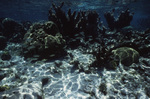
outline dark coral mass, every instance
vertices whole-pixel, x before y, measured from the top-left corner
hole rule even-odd
[[[15,0],[0,0],[0,99],[149,99],[150,97],[150,23],[150,0],[71,0]]]

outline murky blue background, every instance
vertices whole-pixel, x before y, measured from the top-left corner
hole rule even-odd
[[[134,0],[121,0],[117,1],[118,0],[76,0],[72,1],[68,0],[0,0],[0,17],[9,17],[18,21],[31,21],[33,22],[41,20],[48,20],[48,10],[50,9],[51,5],[53,2],[57,4],[58,5],[62,2],[64,1],[65,3],[63,9],[67,11],[68,8],[70,8],[73,10],[79,11],[80,10],[96,10],[99,14],[101,18],[105,25],[104,13],[107,11],[111,11],[112,9],[116,9],[116,12],[120,13],[119,12],[124,9],[130,8],[131,12],[134,12],[134,17],[131,25],[135,27],[136,28],[146,29],[147,28],[150,26],[150,20],[149,22],[150,14],[150,0],[135,0],[135,3]],[[125,2],[119,2],[119,1],[127,1]],[[115,2],[112,3],[112,1],[116,1]],[[131,1],[133,2],[130,2]]]

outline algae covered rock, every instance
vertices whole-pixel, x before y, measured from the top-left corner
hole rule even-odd
[[[138,52],[134,49],[129,47],[122,47],[112,50],[113,56],[113,60],[110,62],[114,63],[115,61],[117,66],[118,63],[117,62],[119,62],[124,65],[127,66],[129,66],[133,63],[137,63],[139,60],[139,56],[140,56]]]
[[[43,23],[45,24],[37,23],[33,24],[25,35],[24,38],[25,41],[23,45],[24,56],[27,58],[32,57],[36,57],[42,59],[46,58],[62,56],[65,52],[64,50],[65,42],[65,41],[62,36],[59,32],[57,26],[53,22],[49,21],[47,22]]]

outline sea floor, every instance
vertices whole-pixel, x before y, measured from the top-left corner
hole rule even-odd
[[[130,67],[126,67],[121,64],[114,70],[109,70],[105,68],[90,68],[90,64],[95,61],[95,57],[91,54],[84,53],[84,49],[80,48],[74,49],[67,49],[67,56],[54,60],[50,60],[33,62],[29,60],[25,60],[24,57],[18,55],[18,50],[21,46],[19,44],[9,43],[6,49],[10,52],[11,56],[12,56],[10,60],[6,61],[0,60],[0,87],[6,91],[0,91],[0,99],[149,99],[150,95],[150,67],[144,64],[145,61],[150,66],[150,59],[146,58],[140,57],[140,62],[136,64],[134,62]],[[0,51],[0,55],[1,53],[4,51]]]

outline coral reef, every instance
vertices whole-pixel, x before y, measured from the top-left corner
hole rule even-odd
[[[120,29],[124,27],[129,26],[131,21],[132,21],[133,17],[133,13],[130,13],[129,9],[126,10],[121,12],[121,14],[117,17],[119,18],[115,18],[113,13],[114,13],[115,10],[113,8],[112,12],[108,12],[104,14],[105,17],[108,24],[108,27],[112,30],[116,29]]]
[[[117,20],[110,12],[105,14],[110,30],[100,24],[100,19],[98,13],[94,11],[84,11],[74,12],[70,9],[66,12],[62,10],[64,3],[61,3],[60,7],[52,3],[52,7],[49,11],[49,21],[34,23],[32,26],[30,22],[17,23],[16,21],[9,19],[0,19],[0,49],[1,47],[0,56],[0,99],[39,99],[103,99],[107,98],[112,99],[119,98],[148,99],[150,96],[150,51],[149,53],[150,45],[150,29],[140,32],[129,26],[133,16],[130,13],[128,9],[124,12],[121,13]],[[17,43],[8,42],[16,39]],[[27,31],[24,36],[22,30]],[[12,33],[8,34],[9,28]],[[10,27],[8,23],[12,24]],[[5,32],[8,35],[4,35]],[[24,38],[22,42],[22,37]]]
[[[71,13],[71,9],[68,10],[68,15],[67,17],[65,13],[61,8],[63,7],[64,3],[63,1],[60,6],[56,7],[56,5],[54,4],[52,4],[53,9],[52,8],[49,10],[49,20],[52,21],[57,24],[57,25],[59,29],[61,34],[62,33],[64,35],[70,36],[73,37],[75,33],[79,31],[78,23],[80,19],[80,15],[81,16],[79,12],[76,17],[76,12],[73,12],[73,14]],[[53,12],[53,10],[54,9],[55,12]]]
[[[57,24],[58,27],[60,31],[60,33],[63,33],[61,34],[66,36],[73,37],[74,37],[75,34],[79,34],[80,32],[84,32],[87,37],[89,34],[93,36],[93,40],[97,35],[98,26],[99,18],[99,17],[97,13],[98,12],[92,11],[85,11],[75,12],[77,11],[71,12],[71,9],[69,9],[67,15],[61,8],[63,7],[64,3],[63,1],[60,6],[56,6],[55,4],[52,4],[52,7],[54,7],[49,10],[49,18],[47,18],[51,21],[52,21]]]
[[[23,47],[24,47],[23,50],[25,57],[33,57],[33,56],[37,58],[43,59],[44,58],[48,58],[61,56],[63,55],[65,51],[64,52],[65,41],[62,37],[62,36],[59,32],[57,26],[52,21],[48,21],[43,24],[37,23],[33,24],[25,35],[24,38],[25,41]]]
[[[121,47],[119,48],[118,48],[114,50],[112,50],[113,55],[112,55],[114,60],[112,61],[116,61],[119,62],[124,65],[126,66],[130,66],[132,63],[136,63],[139,62],[139,56],[140,56],[138,52],[132,48],[126,47]],[[117,64],[119,64],[118,62]]]
[[[1,18],[0,23],[1,26],[0,27],[1,36],[2,34],[5,38],[6,36],[7,41],[14,42],[18,42],[22,41],[23,38],[25,33],[26,33],[26,31],[23,25],[20,23],[10,18]]]
[[[125,27],[121,29],[119,30],[121,31],[106,31],[105,34],[102,34],[101,41],[99,44],[96,44],[89,48],[92,50],[92,53],[95,57],[96,55],[96,60],[91,66],[101,67],[105,67],[110,69],[114,69],[120,64],[118,64],[120,60],[116,60],[112,57],[113,55],[112,51],[122,48],[130,48],[136,50],[136,51],[131,51],[131,56],[129,55],[128,59],[131,58],[132,54],[135,52],[135,56],[132,57],[132,58],[135,57],[137,63],[138,61],[139,56],[142,57],[149,58],[150,56],[149,50],[150,48],[149,43],[150,45],[149,33],[150,35],[150,29],[148,29],[145,31],[141,32],[134,30],[130,27]],[[133,60],[131,59],[127,62],[127,60],[121,64],[123,64],[128,66],[135,62],[135,61],[131,61]],[[122,53],[122,51],[118,52],[121,53]],[[99,47],[95,47],[95,45],[97,46]],[[125,54],[124,51],[123,53]],[[126,54],[125,56],[127,57]],[[90,44],[89,46],[91,46]],[[113,61],[114,59],[115,61]],[[109,63],[111,64],[108,64]]]

